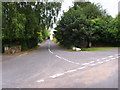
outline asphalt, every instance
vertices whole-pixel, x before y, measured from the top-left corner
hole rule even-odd
[[[2,55],[2,87],[5,88],[118,88],[118,58],[117,58],[119,54],[118,49],[114,49],[98,51],[83,51],[79,52],[65,51],[64,49],[57,45],[53,42],[49,40],[45,42],[41,43],[41,47],[29,53],[25,53],[21,55]]]

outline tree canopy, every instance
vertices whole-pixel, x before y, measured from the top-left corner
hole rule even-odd
[[[75,2],[73,7],[71,8],[66,12],[64,14],[61,19],[58,23],[56,28],[54,28],[58,31],[55,31],[55,36],[60,44],[67,48],[72,48],[73,46],[78,47],[82,47],[80,48],[86,47],[90,47],[90,43],[98,42],[102,42],[107,43],[114,45],[118,45],[115,43],[119,43],[120,37],[118,34],[119,31],[117,27],[118,27],[118,17],[114,18],[113,18],[109,15],[107,13],[99,4],[95,4],[90,2]]]
[[[58,13],[61,7],[61,3],[55,2],[21,2],[3,2],[2,5],[2,19],[3,17],[2,24],[2,34],[3,46],[22,45],[22,49],[25,50],[36,46],[38,41],[40,41],[37,39],[43,38],[40,40],[42,40],[49,36],[47,35],[45,35],[49,32],[48,29],[53,26],[53,24],[54,22],[55,24]],[[39,34],[40,33],[42,34]]]

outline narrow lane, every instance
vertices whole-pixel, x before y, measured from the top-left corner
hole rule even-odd
[[[12,57],[12,56],[7,55],[3,55],[3,61],[2,65],[3,73],[2,72],[3,78],[3,88],[13,88],[17,87],[24,88],[43,88],[48,87],[52,88],[59,87],[70,87],[75,88],[98,87],[105,88],[114,87],[112,88],[118,87],[118,83],[117,82],[118,78],[117,73],[118,67],[118,59],[117,54],[118,56],[118,50],[116,49],[100,51],[96,51],[92,52],[91,51],[87,52],[75,52],[65,51],[58,46],[53,42],[49,40],[45,41],[47,42],[42,43],[40,48],[30,53],[25,55]],[[77,64],[69,62],[70,61],[75,62],[80,64]],[[102,61],[100,60],[105,61],[102,63],[97,63]],[[11,57],[10,60],[7,58]],[[85,64],[85,63],[89,63],[90,64]],[[67,60],[69,61],[65,61],[65,59]],[[96,62],[94,61],[99,60]],[[81,65],[84,64],[86,65]],[[96,81],[93,80],[95,79]]]

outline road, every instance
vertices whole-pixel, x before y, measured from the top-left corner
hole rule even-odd
[[[118,88],[118,53],[118,49],[113,49],[98,51],[84,51],[78,52],[66,51],[58,46],[53,42],[49,40],[46,40],[48,41],[42,43],[40,48],[29,53],[25,53],[20,55],[3,55],[2,57],[3,62],[2,63],[2,87],[5,88]]]

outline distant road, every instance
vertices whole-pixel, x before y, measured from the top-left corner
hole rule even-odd
[[[3,69],[2,75],[3,79],[2,84],[3,88],[118,88],[118,53],[118,49],[113,49],[98,51],[88,51],[76,52],[66,51],[58,46],[53,42],[49,40],[47,40],[47,41],[41,44],[41,47],[34,51],[20,55],[3,55],[2,71]]]

